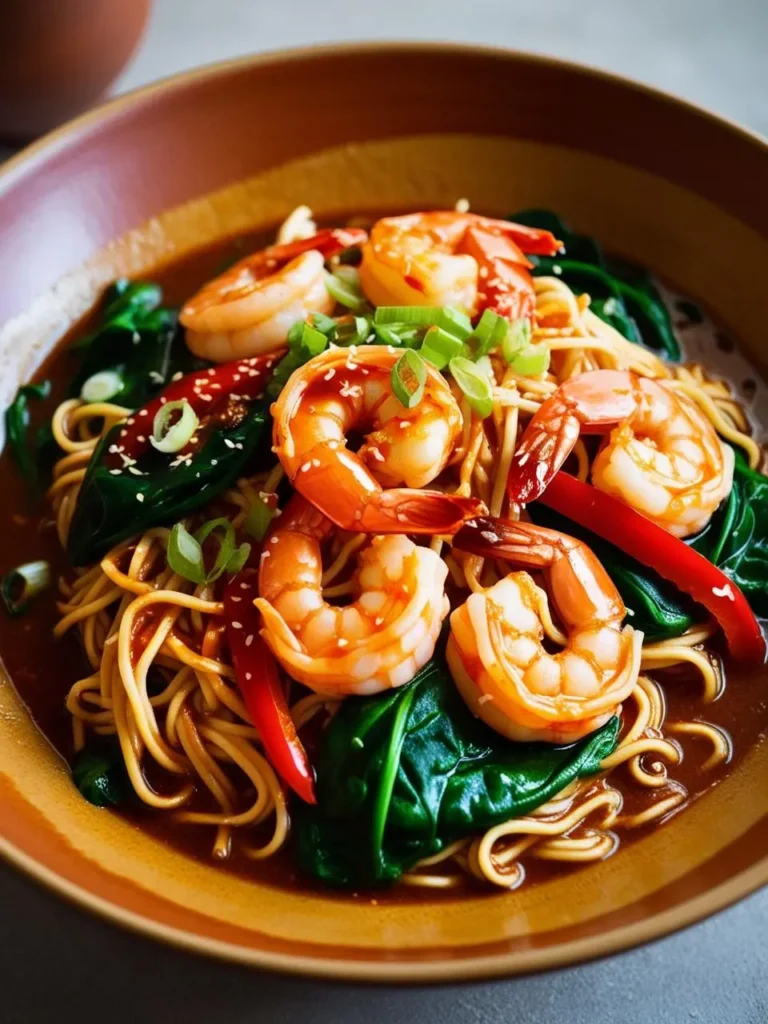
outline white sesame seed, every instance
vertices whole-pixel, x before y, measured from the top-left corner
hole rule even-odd
[[[277,536],[273,536],[269,539],[271,544],[276,544],[279,542],[279,538]]]
[[[248,584],[243,582],[243,583],[240,584],[240,588],[243,590],[247,590],[249,589],[249,585]]]
[[[337,371],[333,368],[332,368],[328,370],[328,371],[324,376],[323,380],[327,381],[333,378],[336,372]]]
[[[161,396],[159,400],[161,404],[166,404],[167,402],[167,398],[162,396]],[[130,423],[131,421],[129,420],[128,422]]]
[[[214,466],[218,464],[218,460],[214,459],[211,459],[210,462],[211,465]]]
[[[133,417],[131,417],[126,420],[126,425],[131,426],[133,425],[135,421],[134,421]]]
[[[252,643],[254,639],[254,635],[253,634],[249,634],[246,638],[245,642],[245,646],[249,647]]]
[[[252,673],[248,672],[246,672],[245,675],[245,679],[250,681],[252,678]]]
[[[348,644],[348,640],[344,638],[339,638],[337,642],[338,646],[341,647],[346,647]]]
[[[111,475],[122,475],[122,470],[120,469],[113,469],[109,471]]]
[[[138,435],[137,440],[142,443],[146,442],[147,439],[145,435]]]
[[[377,626],[381,626],[384,622],[384,618],[380,616],[377,616],[374,620],[374,624]]]
[[[300,467],[300,471],[304,471],[304,472],[308,471],[311,467],[312,464],[310,459],[308,461],[301,465]]]
[[[234,595],[230,597],[230,600],[234,602],[238,602],[242,601],[242,597]]]
[[[243,624],[238,621],[232,621],[231,624],[232,628],[237,629],[243,629],[242,625]]]
[[[228,448],[233,449],[235,448],[235,444],[229,438],[225,438],[224,441],[225,444]]]
[[[213,401],[213,396],[212,396],[208,394],[204,394],[200,393],[199,396],[202,400],[207,401]]]
[[[145,409],[143,409],[138,412],[139,417],[140,416],[146,416],[150,413]]]
[[[139,492],[136,496],[136,500],[140,502],[144,502],[145,498],[144,494]]]

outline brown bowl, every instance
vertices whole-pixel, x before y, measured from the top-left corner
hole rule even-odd
[[[215,239],[275,222],[301,201],[320,211],[446,205],[469,195],[475,208],[499,213],[528,205],[547,206],[706,302],[758,363],[765,366],[763,294],[768,258],[768,146],[763,140],[684,103],[614,77],[554,60],[457,46],[382,45],[341,47],[251,58],[187,74],[119,99],[48,136],[8,164],[0,174],[0,320],[0,399],[31,373],[62,331],[93,303],[103,285],[119,274],[149,274],[154,267]],[[670,823],[605,862],[514,893],[380,906],[252,883],[183,857],[120,819],[81,801],[61,761],[31,724],[8,676],[0,675],[0,847],[9,860],[59,892],[124,925],[190,949],[264,967],[333,977],[404,981],[490,977],[572,963],[658,937],[712,913],[755,889],[768,880],[768,744],[752,749],[729,778]]]

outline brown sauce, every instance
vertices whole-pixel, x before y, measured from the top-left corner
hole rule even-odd
[[[21,619],[11,619],[0,608],[0,657],[35,723],[65,760],[70,760],[73,752],[70,717],[63,704],[72,684],[90,672],[75,631],[56,641],[51,634],[57,618],[55,588],[42,595]],[[725,690],[713,704],[702,703],[700,684],[695,677],[677,670],[655,675],[665,691],[668,721],[699,719],[726,729],[734,748],[730,762],[704,774],[698,768],[711,751],[706,741],[693,737],[677,736],[685,754],[682,764],[670,767],[670,777],[687,787],[690,802],[701,797],[726,776],[753,745],[764,741],[768,723],[768,669],[743,671],[727,665]],[[0,458],[0,575],[27,561],[45,559],[51,564],[54,580],[71,572],[58,541],[52,517],[44,502],[32,510],[25,485],[6,451]],[[164,304],[179,305],[227,262],[264,244],[264,238],[244,238],[225,242],[195,254],[151,276],[164,287]],[[128,799],[117,812],[158,838],[189,856],[211,863],[211,828],[177,823],[167,813],[154,811],[134,799]],[[47,422],[73,378],[75,364],[66,343],[93,328],[96,315],[81,322],[43,364],[35,379],[53,381],[51,398],[31,405],[32,431]],[[257,863],[238,855],[236,850],[220,867],[279,886],[294,888],[311,884],[296,871],[289,846],[270,859]],[[452,899],[498,892],[468,880],[465,888],[442,891],[406,887],[355,895],[380,902]],[[609,781],[625,795],[623,813],[631,814],[647,808],[653,796],[633,783],[623,766],[612,773]],[[526,885],[574,869],[569,865],[527,859]],[[622,845],[640,838],[659,825],[655,823],[635,830],[622,830],[619,838]],[[684,812],[685,804],[673,813]]]

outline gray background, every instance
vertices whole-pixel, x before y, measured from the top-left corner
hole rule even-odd
[[[768,893],[761,894],[680,935],[610,960],[539,977],[483,985],[404,990],[339,986],[264,975],[201,960],[150,943],[88,917],[5,868],[0,868],[0,1021],[29,1024],[52,1021],[173,1024],[305,1021],[320,1024],[438,1021],[442,1024],[494,1024],[502,1021],[544,1024],[684,1024],[757,1024],[768,1020]],[[457,40],[505,45],[578,59],[658,85],[768,133],[768,0],[438,0],[381,0],[376,6],[364,0],[158,0],[144,43],[115,87],[121,91],[194,65],[263,49],[344,39],[397,38]]]

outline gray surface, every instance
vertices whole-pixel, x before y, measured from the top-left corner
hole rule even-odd
[[[1,1021],[30,1023],[71,1020],[176,1024],[304,1021],[319,1024],[437,1021],[446,1024],[534,1021],[538,1024],[651,1024],[757,1024],[768,1019],[768,893],[763,893],[678,936],[610,960],[544,976],[492,984],[425,990],[364,989],[267,976],[192,958],[120,932],[73,909],[7,869],[0,869]],[[583,60],[669,89],[768,133],[768,68],[764,48],[768,35],[768,0],[473,0],[393,0],[374,6],[363,0],[292,0],[278,4],[246,0],[158,0],[145,43],[117,85],[123,90],[186,67],[262,49],[341,39],[380,38],[453,39],[519,47]]]

